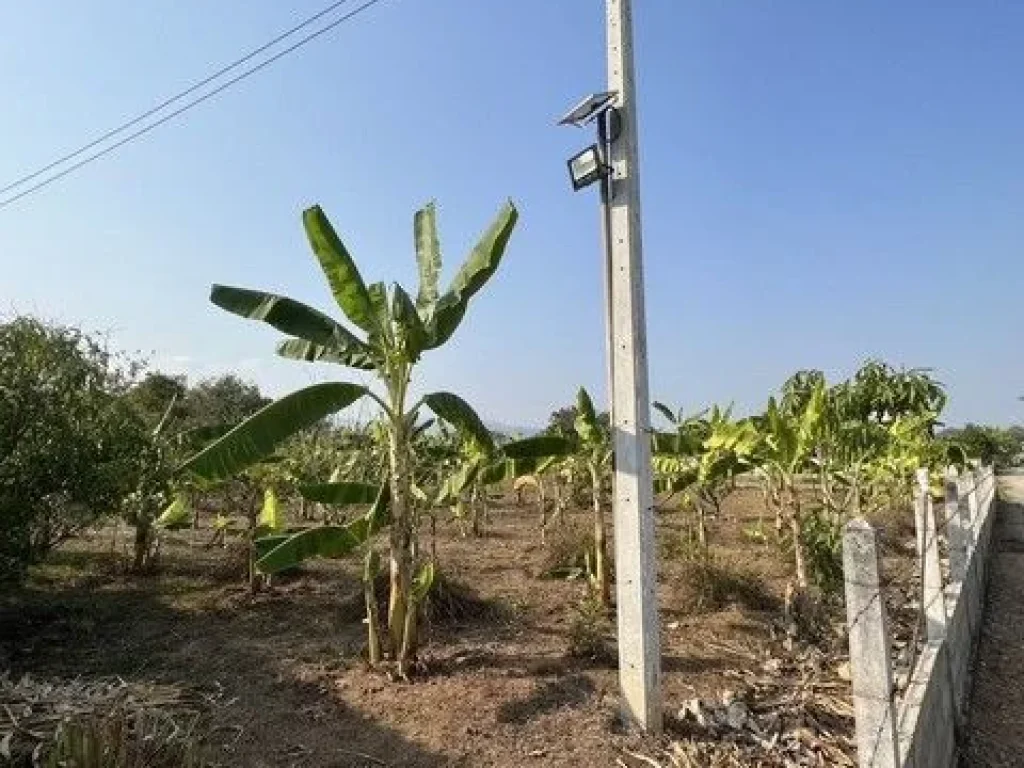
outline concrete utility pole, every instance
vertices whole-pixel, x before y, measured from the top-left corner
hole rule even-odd
[[[660,643],[656,588],[653,489],[651,471],[648,376],[639,197],[637,116],[634,86],[633,37],[630,0],[607,0],[608,90],[618,92],[617,108],[621,118],[620,133],[610,144],[611,187],[609,198],[613,356],[613,422],[615,461],[614,500],[615,559],[620,679],[626,717],[644,730],[658,734],[662,728]]]

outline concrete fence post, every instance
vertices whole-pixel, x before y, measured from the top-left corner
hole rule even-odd
[[[896,768],[899,764],[896,709],[890,653],[890,640],[884,600],[880,584],[880,563],[875,530],[864,519],[854,519],[845,526],[843,538],[843,559],[845,596],[849,634],[850,662],[859,768]]]
[[[918,469],[917,474],[917,492],[915,501],[916,519],[918,526],[918,540],[923,548],[920,559],[922,570],[922,605],[926,621],[926,634],[928,642],[934,644],[940,643],[945,637],[947,620],[940,562],[938,535],[929,484],[928,469]]]
[[[961,507],[959,496],[958,474],[956,468],[948,467],[945,478],[945,490],[944,513],[946,521],[950,569],[950,582],[954,584],[962,584],[966,576],[969,552],[968,553],[969,524]]]
[[[977,527],[979,523],[978,518],[979,507],[978,500],[979,496],[978,491],[978,475],[976,471],[972,469],[966,476],[967,491],[966,496],[968,525],[967,523],[968,543],[968,563],[973,558],[977,543]]]

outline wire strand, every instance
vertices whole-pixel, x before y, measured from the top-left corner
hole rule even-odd
[[[136,125],[231,71],[281,42],[326,15],[344,5],[351,0],[338,0],[325,8],[255,49],[219,69],[196,83],[166,99],[129,121],[97,137],[74,151],[60,157],[39,169],[0,188],[1,195],[34,179],[60,165],[83,154],[94,147]]]
[[[0,200],[0,210],[59,180],[161,126],[263,69],[384,0],[367,0],[363,4],[313,32],[301,38],[291,45],[200,96],[99,151],[90,155],[33,185],[15,194]],[[196,85],[141,116],[57,161],[3,188],[0,193],[11,190],[96,146],[182,98],[216,78],[213,74],[202,83]],[[223,74],[256,55],[256,50],[250,57],[224,69]],[[333,7],[339,7],[351,0],[340,0]],[[259,50],[265,50],[275,43],[269,43]],[[283,39],[296,31],[278,37]],[[298,29],[309,26],[303,23]],[[324,11],[317,18],[328,12]]]

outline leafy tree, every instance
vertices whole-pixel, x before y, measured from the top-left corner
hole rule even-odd
[[[36,562],[58,543],[116,510],[124,497],[135,491],[154,449],[147,426],[125,397],[135,367],[118,360],[100,340],[71,327],[48,324],[28,316],[0,324],[0,546],[0,577],[19,577],[27,564]]]
[[[575,426],[579,411],[577,405],[573,404],[557,409],[550,414],[548,425],[544,431],[545,434],[565,437],[569,437],[575,434]],[[609,413],[605,410],[596,414],[597,421],[601,428],[610,432],[611,426]]]
[[[190,427],[208,427],[216,425],[237,424],[271,402],[263,395],[255,384],[246,382],[233,373],[204,380],[189,388],[185,396],[183,406]]]
[[[186,377],[178,375],[170,375],[157,371],[146,373],[143,379],[132,387],[128,395],[129,402],[136,407],[149,426],[154,430],[166,417],[171,422],[179,423],[183,422],[186,412],[185,400],[188,389]]]
[[[439,291],[441,260],[433,203],[414,216],[414,236],[420,280],[415,300],[399,285],[380,282],[367,286],[349,253],[318,205],[303,213],[305,231],[337,303],[355,330],[296,300],[266,292],[219,285],[212,287],[211,300],[222,308],[240,316],[265,322],[288,335],[276,351],[286,358],[311,362],[328,362],[375,373],[382,387],[380,394],[367,386],[334,381],[307,387],[270,404],[186,463],[187,470],[211,480],[231,477],[270,454],[281,441],[368,396],[380,407],[388,439],[388,483],[378,495],[373,514],[354,527],[326,527],[303,532],[279,545],[260,560],[260,567],[269,571],[293,564],[296,558],[320,554],[340,555],[363,545],[383,521],[383,499],[387,499],[390,524],[390,592],[388,618],[390,649],[403,676],[416,654],[418,585],[428,580],[433,568],[421,571],[422,578],[414,581],[418,547],[412,488],[412,434],[421,408],[425,407],[486,446],[493,440],[470,404],[450,392],[435,392],[413,401],[409,391],[414,368],[424,353],[444,345],[459,327],[471,299],[496,271],[518,218],[517,210],[508,202],[480,240],[444,294]],[[364,498],[367,489],[338,486],[338,498]],[[371,655],[380,655],[371,645]]]
[[[1024,456],[1024,430],[1019,427],[1006,428],[978,425],[970,423],[962,428],[944,430],[940,435],[941,439],[960,445],[968,457],[978,459],[984,464],[1001,468],[1014,466],[1020,462]]]

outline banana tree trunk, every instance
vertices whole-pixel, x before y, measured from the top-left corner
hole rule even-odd
[[[367,555],[363,577],[364,595],[368,628],[368,657],[371,665],[376,665],[380,663],[382,654],[379,632],[379,620],[375,588],[376,577],[379,562],[376,552],[371,550]]]
[[[479,488],[474,486],[471,492],[469,506],[471,521],[471,532],[474,537],[482,537],[482,518],[484,514],[484,506],[485,502],[481,501]]]
[[[151,542],[152,526],[147,514],[143,512],[141,517],[137,520],[135,528],[133,569],[136,573],[144,570],[148,564]]]
[[[593,465],[591,469],[595,559],[595,576],[597,581],[596,585],[602,607],[607,608],[611,604],[610,596],[609,571],[607,562],[604,518],[601,503],[601,476],[599,467]]]
[[[399,675],[407,676],[409,663],[416,652],[414,638],[406,638],[410,625],[406,615],[414,608],[411,603],[413,535],[410,502],[409,447],[403,413],[399,413],[392,421],[389,438],[389,453],[392,521],[390,527],[390,591],[388,617],[388,626],[391,649],[398,664]]]
[[[791,479],[788,484],[788,496],[790,511],[789,518],[794,556],[797,585],[800,591],[804,592],[808,587],[808,582],[805,553],[802,537],[802,512],[799,494]]]
[[[545,543],[546,539],[546,531],[548,523],[546,496],[543,482],[538,475],[537,482],[538,504],[540,515],[540,522],[541,544]]]
[[[259,574],[255,566],[256,555],[255,548],[256,529],[258,524],[259,514],[259,502],[257,493],[254,491],[251,495],[250,502],[248,506],[248,525],[246,533],[246,538],[248,558],[248,584],[251,593],[256,594],[260,589],[261,583]]]

